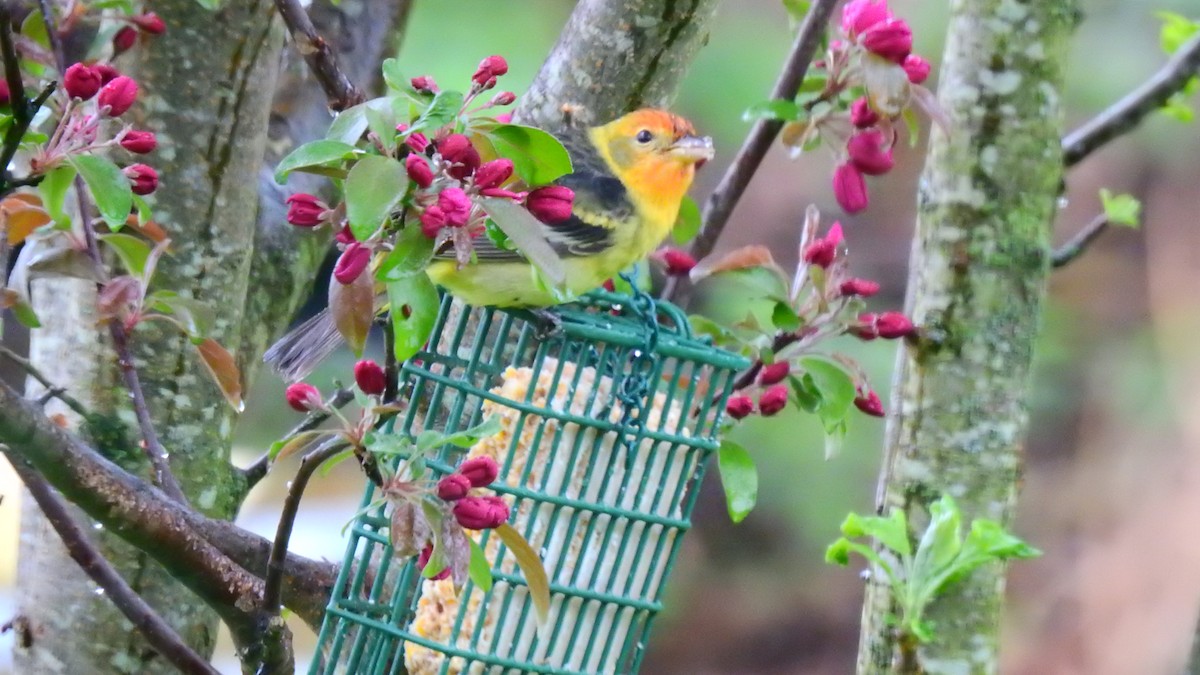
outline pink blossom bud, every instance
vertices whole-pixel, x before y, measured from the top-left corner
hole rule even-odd
[[[851,121],[854,126],[861,129],[873,126],[879,122],[879,116],[870,105],[869,100],[865,97],[861,97],[853,102],[850,109]]]
[[[494,85],[494,79],[508,73],[508,65],[505,59],[498,55],[493,55],[485,58],[480,63],[476,71],[471,78],[474,83],[486,89]]]
[[[341,285],[348,285],[357,280],[370,264],[372,253],[370,248],[356,242],[347,247],[342,253],[335,264],[333,276]]]
[[[879,335],[876,323],[878,318],[876,314],[867,312],[868,313],[862,313],[857,317],[856,322],[847,327],[847,333],[866,341],[875,340]]]
[[[873,0],[851,0],[843,8],[841,27],[846,36],[852,38],[888,19],[892,16],[885,2],[877,2]]]
[[[471,200],[462,189],[455,187],[449,187],[442,190],[438,195],[437,205],[444,214],[446,224],[452,226],[462,226],[466,224],[469,218],[472,206]]]
[[[109,63],[100,62],[92,65],[91,68],[99,74],[101,79],[101,84],[104,85],[121,76],[121,73]]]
[[[514,103],[516,99],[515,93],[505,91],[507,92],[501,92],[495,95],[490,102],[490,105],[495,106],[505,106]]]
[[[759,412],[764,416],[772,416],[785,408],[788,400],[789,391],[786,385],[776,384],[767,389],[760,397],[758,403]]]
[[[444,477],[438,482],[436,490],[437,496],[444,501],[456,501],[461,499],[467,497],[472,486],[471,481],[465,476],[459,473],[454,473]]]
[[[472,487],[480,488],[490,485],[497,479],[499,472],[499,465],[492,457],[484,455],[475,457],[464,461],[457,471],[468,479]]]
[[[8,105],[11,100],[11,93],[8,84],[6,80],[0,79],[0,105]]]
[[[429,145],[429,140],[425,135],[419,132],[416,132],[409,135],[405,141],[406,145],[413,151],[419,153],[424,153]]]
[[[804,262],[823,268],[827,268],[835,261],[838,250],[844,238],[840,222],[835,222],[824,238],[819,238],[805,247],[802,256]]]
[[[353,370],[355,381],[359,389],[364,393],[370,395],[382,395],[386,388],[387,380],[384,369],[373,360],[363,359],[356,363]]]
[[[833,176],[833,188],[835,197],[841,207],[848,213],[856,213],[865,209],[868,205],[868,194],[863,174],[851,163],[847,162],[836,167]]]
[[[765,386],[775,385],[783,381],[788,375],[790,371],[790,363],[783,361],[767,365],[761,369],[758,380],[760,385]]]
[[[551,185],[532,190],[526,199],[526,208],[536,217],[543,222],[549,224],[557,224],[567,220],[571,217],[574,197],[574,193],[569,187]]]
[[[744,418],[751,414],[754,410],[754,402],[749,396],[743,395],[738,395],[728,399],[726,406],[726,412],[733,418],[739,420]]]
[[[901,313],[892,311],[894,312],[886,312],[878,316],[876,323],[877,330],[880,337],[887,339],[893,339],[906,337],[915,333],[916,331],[915,327],[909,319]]]
[[[166,26],[164,22],[156,13],[152,12],[134,16],[129,19],[143,32],[154,35],[160,35],[166,32]]]
[[[504,113],[496,116],[495,119],[498,122],[504,124],[508,124],[512,122],[513,115],[510,111],[510,113]]]
[[[433,77],[426,75],[412,78],[410,83],[413,88],[419,92],[425,92],[434,93],[438,91],[438,87]]]
[[[69,96],[82,100],[90,100],[102,87],[101,74],[93,68],[81,63],[76,63],[67,68],[63,76],[63,86]]]
[[[865,393],[860,393],[853,401],[854,405],[861,411],[869,415],[879,417],[884,417],[885,413],[881,401],[876,393],[872,390],[869,390]]]
[[[137,154],[146,154],[152,152],[158,144],[154,132],[135,130],[129,130],[120,139],[119,144],[127,151]]]
[[[696,266],[697,262],[693,256],[682,250],[674,248],[667,248],[659,252],[657,256],[664,264],[667,276],[686,276]]]
[[[444,159],[452,164],[447,173],[457,179],[462,180],[473,173],[480,165],[480,155],[465,135],[461,134],[451,134],[437,144],[437,149]]]
[[[866,298],[875,295],[880,289],[880,284],[873,281],[857,278],[852,278],[844,281],[840,284],[839,289],[840,293],[844,296],[856,296]]]
[[[911,29],[903,19],[893,18],[875,25],[861,35],[860,44],[870,52],[901,65],[912,50],[913,37]]]
[[[100,89],[97,101],[101,112],[111,117],[118,117],[125,113],[132,105],[136,99],[138,92],[138,85],[133,79],[126,76],[118,76]]]
[[[512,175],[514,168],[513,162],[505,157],[481,164],[475,175],[475,185],[481,189],[496,187],[508,180]]]
[[[441,228],[446,225],[446,215],[438,205],[434,204],[426,208],[421,214],[420,219],[422,233],[430,239],[436,238]]]
[[[615,284],[614,279],[610,278],[605,280],[602,286],[605,290],[611,293],[615,291]]]
[[[136,43],[138,33],[137,29],[131,26],[125,26],[118,30],[113,37],[113,44],[114,56],[118,55],[132,48]]]
[[[480,190],[480,195],[487,197],[492,197],[508,199],[519,201],[525,198],[526,193],[518,193],[508,189],[491,187],[493,188],[485,188]]]
[[[455,502],[452,511],[457,521],[462,527],[473,530],[493,529],[506,522],[509,517],[509,507],[501,498],[494,496],[481,497],[469,496]]]
[[[859,171],[867,175],[881,175],[891,170],[895,164],[891,148],[883,149],[884,133],[879,130],[867,130],[856,133],[847,141],[847,152],[850,160]]]
[[[405,160],[405,168],[410,179],[420,188],[427,188],[432,184],[434,177],[431,167],[425,158],[418,154],[409,154]]]
[[[312,385],[302,382],[297,382],[288,386],[285,391],[285,400],[291,408],[299,412],[308,412],[314,410],[322,409],[324,405],[319,390]]]
[[[157,171],[148,165],[139,163],[131,165],[123,169],[123,173],[130,179],[132,192],[135,194],[144,196],[153,193],[156,189],[158,185],[158,176]]]
[[[920,56],[915,54],[909,54],[903,61],[902,66],[906,73],[910,82],[914,84],[920,84],[926,81],[931,71],[931,65],[927,60]]]
[[[432,556],[433,551],[433,547],[432,543],[427,543],[418,556],[416,563],[418,570],[424,570]],[[451,574],[451,570],[448,565],[439,572],[429,579],[433,581],[443,580],[449,578]]]
[[[314,227],[324,222],[324,214],[329,210],[328,206],[314,195],[303,193],[297,193],[288,197],[285,202],[288,206],[286,219],[289,224],[299,227]]]
[[[353,233],[348,224],[346,224],[336,233],[335,240],[339,243],[348,245],[357,241]]]

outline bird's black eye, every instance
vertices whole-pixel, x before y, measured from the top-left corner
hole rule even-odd
[[[652,134],[649,130],[643,129],[638,132],[636,136],[636,140],[640,143],[644,144],[650,142],[653,138]]]

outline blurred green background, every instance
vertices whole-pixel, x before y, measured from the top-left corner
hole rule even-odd
[[[1144,201],[1144,230],[1109,232],[1086,256],[1053,277],[1031,394],[1031,425],[1017,532],[1047,553],[1041,560],[1017,564],[1011,576],[1003,671],[1007,673],[1165,673],[1181,670],[1200,599],[1200,385],[1200,191],[1200,137],[1196,128],[1159,116],[1073,170],[1055,232],[1060,242],[1099,213],[1098,188],[1131,193]],[[853,672],[862,586],[858,570],[824,566],[821,556],[848,510],[872,510],[884,423],[857,416],[842,455],[826,462],[819,425],[799,414],[741,425],[735,437],[756,456],[761,477],[759,506],[741,525],[729,523],[715,475],[706,485],[645,665],[646,673],[846,673]],[[834,158],[821,151],[794,163],[776,148],[759,172],[728,226],[721,250],[752,242],[768,244],[785,267],[794,263],[802,213],[810,202],[845,226],[854,274],[882,282],[885,290],[870,303],[873,310],[899,309],[903,303],[917,182],[924,149],[899,145],[897,171],[870,182],[872,206],[860,215],[844,217],[833,201],[829,180]],[[719,158],[703,169],[692,194],[700,201],[710,191],[749,127],[740,113],[768,93],[792,37],[784,11],[777,0],[741,0],[722,3],[710,41],[692,67],[676,108],[716,141]],[[521,94],[553,44],[573,4],[551,0],[500,3],[488,0],[417,1],[399,56],[408,74],[431,74],[445,87],[462,87],[483,55],[503,54],[512,68],[500,85]],[[1132,88],[1162,63],[1155,10],[1168,9],[1198,17],[1195,0],[1090,0],[1073,46],[1067,96],[1069,128],[1087,118]],[[332,559],[342,557],[340,530],[356,509],[363,479],[346,465],[310,486],[292,546],[298,553]],[[238,445],[238,462],[248,462],[297,420],[282,401],[280,382],[262,377],[250,395]],[[894,0],[890,5],[913,24],[917,47],[938,69],[947,13],[945,3]],[[240,520],[255,531],[271,534],[293,463],[284,463],[253,494]],[[860,360],[886,403],[895,345],[847,341],[836,346]],[[342,354],[310,381],[322,386],[349,375],[350,355]],[[0,503],[0,532],[15,549],[15,499]],[[715,313],[737,300],[711,287],[705,301]],[[226,642],[222,671],[237,672]],[[12,584],[12,566],[2,569],[4,585]]]

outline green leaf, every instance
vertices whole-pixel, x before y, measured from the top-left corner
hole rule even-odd
[[[548,184],[572,171],[572,164],[568,153],[559,140],[545,131],[533,127],[511,124],[500,124],[482,131],[492,144],[498,154],[509,159],[513,162],[515,174],[528,185],[535,186]]]
[[[509,238],[492,219],[488,218],[485,223],[485,236],[498,248],[502,250],[515,250],[516,248]]]
[[[500,416],[493,415],[483,422],[473,427],[441,437],[430,449],[448,444],[463,448],[470,448],[483,439],[494,436],[503,429]]]
[[[28,328],[40,328],[41,324],[35,312],[25,299],[16,290],[0,287],[0,310],[6,309],[11,311],[20,324]]]
[[[458,92],[443,90],[436,94],[428,107],[406,131],[406,136],[419,132],[428,134],[441,128],[455,119],[463,105],[463,95]]]
[[[492,198],[481,198],[479,203],[496,224],[540,271],[551,284],[559,286],[565,282],[566,276],[564,263],[547,241],[544,234],[544,225],[525,209],[508,199]]]
[[[908,529],[907,520],[903,510],[893,508],[888,517],[872,516],[861,516],[855,513],[850,513],[841,525],[841,530],[844,536],[852,538],[863,536],[868,536],[878,541],[892,551],[903,556],[908,556],[912,554],[911,545],[908,538]]]
[[[64,209],[65,198],[72,184],[77,173],[74,167],[68,164],[64,164],[57,167],[44,175],[43,179],[37,186],[43,202],[43,206],[51,218],[62,228],[69,227],[70,219]]]
[[[411,88],[410,79],[406,77],[400,68],[398,59],[394,58],[387,58],[382,64],[382,73],[385,83],[388,88],[398,92],[406,91]]]
[[[150,295],[147,299],[147,305],[157,310],[169,313],[176,317],[192,339],[205,337],[209,327],[215,322],[214,308],[208,304],[195,299],[182,297],[173,291],[161,290]]]
[[[920,122],[914,107],[906,107],[903,112],[902,116],[906,129],[910,148],[917,146],[920,136]]]
[[[549,579],[541,561],[536,552],[522,536],[509,523],[504,523],[493,530],[513,555],[525,578],[534,607],[539,630],[543,632],[547,629],[550,606],[550,592]]]
[[[817,356],[806,356],[798,361],[807,374],[811,376],[814,385],[820,393],[822,400],[818,413],[826,427],[827,432],[845,417],[851,406],[855,397],[855,386],[853,377],[842,366],[831,360]]]
[[[339,163],[354,156],[358,152],[356,148],[348,143],[338,140],[321,139],[306,143],[296,148],[281,160],[277,166],[274,176],[275,181],[280,184],[285,183],[288,175],[294,171],[304,171],[309,168]]]
[[[150,245],[140,238],[125,234],[116,233],[98,235],[97,238],[113,249],[130,275],[139,278],[143,276],[151,249]]]
[[[408,178],[403,165],[391,158],[374,155],[369,155],[361,158],[350,171],[345,182],[345,198],[347,215],[352,233],[358,241],[366,241],[378,230],[407,190]]]
[[[1160,34],[1160,44],[1165,53],[1172,54],[1176,51],[1189,39],[1200,30],[1200,22],[1193,21],[1177,13],[1166,11],[1160,11],[1155,14],[1164,21]]]
[[[808,12],[810,4],[809,0],[782,0],[783,5],[793,23],[800,22]]]
[[[365,111],[369,131],[376,135],[385,146],[391,146],[396,135],[397,117],[390,99],[387,106],[368,106]]]
[[[470,549],[470,558],[468,571],[471,581],[485,593],[490,592],[493,581],[490,564],[483,550],[474,539],[468,538]]]
[[[333,432],[326,430],[308,430],[279,440],[273,443],[268,450],[268,456],[272,462],[280,460],[314,444],[317,440],[331,436]]]
[[[727,507],[731,520],[735,523],[741,522],[750,512],[756,504],[758,488],[758,476],[756,466],[748,451],[736,443],[728,440],[723,440],[718,451],[718,465],[722,484],[726,497]]]
[[[203,8],[212,11],[219,10],[225,0],[196,0],[199,5]]]
[[[756,103],[747,108],[742,115],[743,121],[768,120],[791,121],[798,120],[802,113],[802,109],[793,101],[780,99],[773,99]]]
[[[800,327],[801,323],[800,319],[795,309],[787,302],[781,301],[777,301],[774,306],[772,312],[772,323],[777,330],[784,331],[793,331]]]
[[[1175,120],[1182,123],[1190,123],[1194,121],[1195,114],[1193,108],[1188,104],[1186,96],[1183,92],[1179,92],[1169,98],[1160,109],[1162,113]],[[1194,77],[1193,82],[1198,81]]]
[[[433,241],[424,235],[418,227],[406,227],[399,234],[393,248],[383,260],[376,274],[377,279],[384,281],[397,281],[416,274],[422,274],[431,259],[433,251]]]
[[[385,99],[375,99],[353,106],[340,112],[331,124],[326,134],[326,139],[352,144],[357,143],[367,128],[366,107],[373,102]]]
[[[1139,227],[1141,202],[1129,194],[1119,194],[1115,195],[1106,188],[1102,188],[1099,193],[1105,216],[1111,224],[1135,228]]]
[[[961,527],[961,514],[950,495],[944,495],[930,506],[930,521],[920,539],[913,559],[912,572],[914,584],[922,584],[922,576],[931,576],[953,562],[963,547]]]
[[[68,155],[69,160],[85,181],[104,220],[111,230],[116,231],[123,227],[133,205],[133,197],[130,181],[116,164],[105,158],[90,154]]]
[[[676,244],[681,245],[687,244],[696,237],[701,228],[701,212],[695,201],[690,196],[685,196],[681,202],[679,212],[672,230],[672,237]]]
[[[428,340],[435,323],[440,303],[437,291],[429,277],[422,274],[409,276],[393,281],[388,281],[386,285],[394,337],[393,346],[397,362],[403,362],[418,352]]]
[[[822,400],[820,392],[817,388],[810,374],[805,373],[802,377],[798,377],[790,374],[788,379],[800,407],[804,410],[810,413],[814,413],[820,407]]]

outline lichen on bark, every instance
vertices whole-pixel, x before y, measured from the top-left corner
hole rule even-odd
[[[1077,16],[1073,1],[961,0],[954,2],[939,84],[939,100],[950,119],[950,133],[934,132],[920,185],[917,232],[911,260],[907,309],[923,336],[899,353],[878,498],[878,510],[903,509],[916,533],[928,522],[928,505],[942,494],[952,494],[968,519],[982,517],[1009,523],[1014,508],[1026,422],[1028,376],[1048,274],[1050,233],[1061,179],[1061,97],[1067,41]],[[993,563],[948,590],[930,606],[926,617],[936,625],[936,641],[916,650],[920,667],[929,673],[990,673],[996,671],[999,623],[1004,584],[1004,567]],[[858,673],[912,672],[900,638],[886,618],[895,611],[884,579],[874,578],[868,585],[858,663]]]

